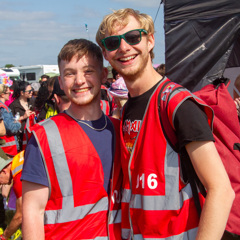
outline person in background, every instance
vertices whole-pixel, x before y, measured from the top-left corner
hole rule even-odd
[[[16,135],[18,134],[21,127],[21,123],[14,118],[10,108],[8,108],[5,104],[5,103],[9,98],[10,93],[9,86],[10,85],[0,84],[0,110],[6,131],[6,135],[1,137],[0,138],[4,143],[0,145],[1,149],[9,156],[12,157],[16,155],[18,151],[19,147]]]
[[[110,66],[107,67],[108,71],[108,74],[107,79],[103,85],[107,88],[109,88],[112,83],[114,80],[113,74],[112,71],[112,67]]]
[[[33,90],[31,86],[28,82],[24,81],[17,81],[14,88],[13,98],[15,99],[9,106],[12,112],[12,113],[14,117],[18,113],[20,117],[18,119],[21,123],[21,128],[17,135],[20,151],[23,150],[23,138],[24,130],[26,123],[27,119],[32,115],[35,115],[35,112],[33,111],[34,107],[33,105],[34,103],[32,97]]]
[[[45,75],[42,75],[39,82],[41,83],[39,84],[41,84],[46,81],[50,78],[48,75],[44,74]]]
[[[45,103],[49,96],[48,85],[47,81],[46,81],[42,83],[39,89],[37,96],[35,100],[35,106],[34,110],[36,114],[36,117],[40,116],[39,115],[39,114],[44,106]]]
[[[34,98],[36,98],[40,87],[41,86],[39,82],[35,82],[31,84],[31,86],[33,90],[32,98],[33,97]]]
[[[121,118],[122,109],[124,105],[127,101],[128,97],[128,91],[125,83],[123,78],[121,77],[120,77],[114,82],[113,82],[109,90],[110,93],[113,97],[115,106],[114,106],[112,114],[112,117],[119,119]]]
[[[154,24],[152,18],[148,15],[132,9],[128,8],[118,10],[104,17],[96,36],[97,43],[101,46],[105,59],[109,61],[112,67],[117,70],[124,79],[129,92],[129,98],[124,107],[121,126],[121,160],[124,176],[123,180],[122,213],[122,239],[129,239],[209,239],[221,239],[224,231],[235,195],[230,183],[228,176],[214,144],[214,139],[209,125],[212,115],[204,111],[209,106],[202,107],[204,103],[195,97],[188,91],[182,88],[168,101],[168,120],[178,141],[179,152],[188,158],[183,160],[189,162],[207,191],[206,200],[199,192],[198,196],[203,204],[200,219],[194,201],[192,190],[189,183],[183,180],[179,160],[180,156],[171,146],[165,136],[162,121],[159,117],[158,104],[158,95],[164,83],[172,84],[162,94],[168,94],[171,90],[179,85],[164,78],[152,67],[152,60],[154,56],[153,50],[155,42],[154,33]],[[164,101],[164,96],[159,100]]]
[[[37,118],[37,122],[39,122],[43,120],[48,118],[57,114],[57,111],[55,107],[55,104],[52,93],[53,92],[54,84],[57,80],[58,82],[58,76],[55,76],[50,78],[46,81],[48,94],[43,106],[41,109]],[[44,83],[41,87],[45,89],[46,87]]]
[[[52,93],[52,97],[54,100],[55,104],[55,108],[57,111],[57,113],[60,113],[69,108],[71,103],[69,99],[66,95],[65,93],[60,87],[58,79],[56,79],[56,81],[54,83],[54,87]]]
[[[38,124],[32,129],[33,134],[27,146],[24,157],[25,159],[21,178],[23,187],[23,240],[61,239],[120,239],[120,229],[121,221],[118,216],[120,205],[119,198],[121,181],[110,181],[112,171],[120,175],[120,164],[119,134],[119,120],[107,117],[100,108],[100,91],[102,82],[107,76],[107,69],[103,67],[103,60],[101,49],[95,44],[85,39],[74,39],[65,44],[58,56],[58,63],[60,72],[59,83],[71,103],[70,107],[65,111]]]
[[[119,73],[113,68],[112,67],[113,81],[113,82],[117,80],[117,79],[121,77]]]
[[[0,240],[8,240],[20,227],[22,223],[22,183],[20,179],[22,173],[22,169],[24,160],[24,151],[23,151],[19,153],[12,159],[4,159],[0,157],[0,184],[5,185],[9,185],[13,182],[13,190],[16,196],[16,210],[10,222],[6,228],[0,236]]]
[[[6,106],[9,106],[14,100],[13,95],[14,91],[14,87],[17,81],[15,80],[13,80],[12,83],[12,85],[10,84],[11,85],[9,89],[10,89],[10,93],[9,100],[8,99],[5,103]]]
[[[110,65],[107,69],[108,71],[107,79],[103,80],[101,87],[101,91],[100,104],[102,110],[106,115],[110,116],[112,115],[113,103],[113,99],[109,92],[109,88],[113,80],[113,75],[111,71],[112,69]]]
[[[156,69],[156,70],[163,78],[165,75],[165,64],[160,64]]]
[[[1,187],[0,200],[0,233],[1,235],[6,227],[5,218],[5,216],[4,199],[2,194],[2,190],[3,190]],[[0,111],[0,137],[1,137],[5,135],[6,135],[6,129],[4,125],[3,119]],[[6,160],[7,158],[8,160],[8,157],[0,147],[0,158],[2,158]],[[0,141],[0,145],[2,144]],[[5,139],[4,142],[5,144]]]

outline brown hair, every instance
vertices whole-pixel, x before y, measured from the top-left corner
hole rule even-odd
[[[125,27],[128,23],[128,16],[133,16],[140,24],[140,28],[145,29],[148,33],[149,34],[154,34],[154,24],[152,19],[151,16],[147,15],[148,14],[140,13],[139,11],[129,8],[124,8],[126,9],[122,9],[115,11],[114,12],[110,14],[105,16],[101,24],[100,25],[96,35],[96,40],[99,46],[103,49],[104,47],[101,41],[101,40],[105,38],[106,34],[107,33],[111,35],[114,29],[114,26],[119,25]],[[151,59],[155,58],[154,57],[153,48],[150,52]]]
[[[97,59],[101,68],[103,67],[103,58],[101,50],[97,45],[90,41],[85,39],[75,39],[70,41],[64,45],[60,52],[58,56],[58,65],[60,69],[60,64],[61,60],[66,60],[64,61],[70,62],[73,57],[77,55],[78,60],[84,56],[87,55],[91,56]]]

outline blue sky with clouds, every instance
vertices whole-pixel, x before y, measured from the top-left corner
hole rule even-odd
[[[39,1],[29,0],[0,0],[0,68],[7,64],[12,64],[16,66],[24,65],[49,64],[57,64],[57,56],[61,48],[68,40],[76,38],[86,38],[95,42],[95,35],[99,25],[105,15],[111,13],[111,10],[129,7],[148,14],[155,20],[155,28],[156,32],[155,37],[156,42],[154,50],[155,55],[154,64],[164,63],[164,40],[163,17],[163,4],[157,16],[160,0],[68,0],[64,1],[60,0],[43,0]],[[85,24],[88,24],[88,32],[86,31]]]

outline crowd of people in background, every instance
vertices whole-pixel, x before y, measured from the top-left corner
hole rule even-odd
[[[152,63],[154,43],[154,25],[150,16],[131,9],[121,9],[104,17],[96,36],[97,45],[87,39],[75,39],[65,43],[58,56],[59,76],[42,75],[38,82],[13,81],[5,74],[0,74],[0,183],[2,187],[0,198],[0,240],[8,239],[15,234],[20,240],[22,225],[24,240],[61,239],[190,239],[240,239],[235,230],[224,232],[235,195],[226,171],[215,146],[211,126],[213,120],[211,110],[208,105],[184,88],[167,79],[164,63],[154,68]],[[240,120],[240,76],[235,80],[234,97],[237,113]],[[9,206],[12,198],[15,202],[15,212],[7,227],[5,219],[6,199]],[[166,119],[170,122],[169,126],[176,140],[176,149],[169,141],[165,123]],[[196,180],[199,184],[195,193],[185,171],[192,171]],[[161,115],[159,108],[167,98],[168,104],[168,116]],[[110,64],[106,69],[103,65],[103,56]],[[194,194],[198,195],[200,211],[196,203]],[[181,163],[183,155],[186,162],[186,170]],[[171,97],[171,92],[175,89],[179,90]]]

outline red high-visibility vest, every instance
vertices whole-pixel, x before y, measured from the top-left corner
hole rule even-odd
[[[120,195],[121,177],[119,142],[118,137],[116,137],[115,159],[114,160],[113,171],[115,176],[111,184],[111,196],[109,197],[103,186],[104,178],[103,170],[101,161],[91,141],[79,124],[65,113],[61,113],[36,125],[33,129],[33,133],[40,147],[46,167],[49,180],[50,195],[45,210],[44,219],[45,227],[45,239],[94,239],[100,237],[104,239],[121,239],[121,226]],[[112,120],[115,128],[119,133],[119,121]]]
[[[195,239],[198,230],[199,218],[194,201],[192,191],[189,183],[185,184],[182,180],[180,172],[180,161],[179,154],[175,152],[167,141],[163,132],[159,118],[158,107],[158,95],[162,85],[165,82],[161,82],[160,85],[151,96],[149,104],[146,110],[136,139],[131,154],[131,156],[127,149],[122,135],[121,138],[123,178],[122,214],[122,239],[131,239],[170,239],[174,240],[183,239]],[[177,108],[188,98],[194,99],[190,92],[182,89],[179,93],[174,95],[169,102],[168,116],[171,123],[174,121],[174,114]],[[199,198],[202,206],[204,202],[204,198],[199,192]],[[203,101],[197,100],[204,105]],[[120,126],[122,129],[122,122]],[[171,89],[165,90],[170,91]]]

